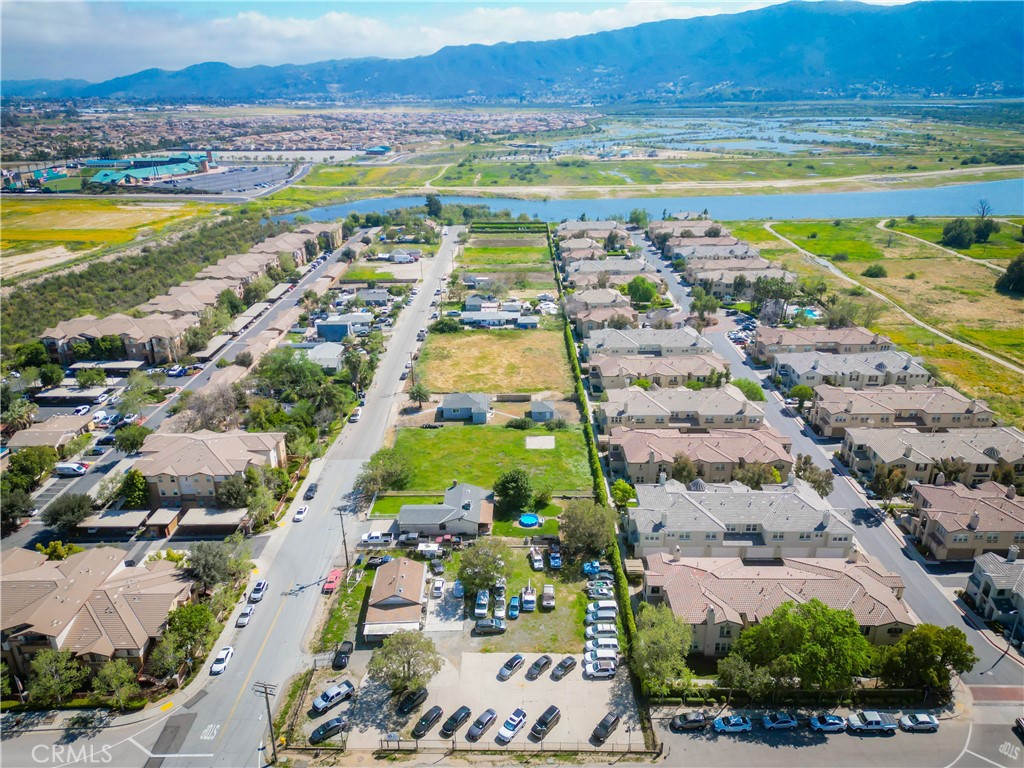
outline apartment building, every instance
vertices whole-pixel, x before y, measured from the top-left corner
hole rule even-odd
[[[617,240],[624,243],[629,242],[629,233],[621,223],[609,220],[603,221],[567,221],[560,224],[556,227],[555,237],[559,240],[587,238],[603,244],[612,236]]]
[[[712,352],[712,344],[692,327],[687,326],[675,329],[661,329],[647,328],[618,330],[609,328],[593,331],[583,345],[582,354],[584,360],[588,360],[594,355],[613,355],[620,356],[647,355],[661,357],[673,357],[706,354]]]
[[[896,348],[892,342],[886,337],[861,327],[830,329],[823,327],[797,328],[790,329],[761,326],[757,329],[751,352],[752,356],[764,362],[772,362],[776,354],[784,353],[817,352],[851,354],[888,351]]]
[[[1020,648],[1024,635],[1024,560],[1018,559],[1020,547],[1014,544],[1005,557],[992,552],[985,553],[975,558],[973,571],[967,582],[965,593],[974,603],[975,611],[986,620],[1000,622],[1009,633],[1009,641]]]
[[[595,332],[612,327],[624,326],[630,328],[636,328],[639,321],[639,314],[630,307],[599,307],[592,309],[582,310],[576,313],[572,320],[574,329],[577,335],[584,339],[589,339]]]
[[[702,287],[709,294],[717,298],[730,296],[736,299],[748,300],[753,297],[755,283],[762,279],[780,279],[786,283],[791,284],[797,281],[799,275],[774,267],[726,270],[716,268],[693,271],[691,282]]]
[[[940,561],[964,561],[974,559],[985,553],[1007,555],[1013,547],[1024,548],[1024,500],[1017,495],[1015,487],[988,481],[972,489],[960,483],[948,483],[941,485],[917,485],[911,498],[914,505],[911,521],[911,532],[920,538],[932,557]]]
[[[646,232],[651,242],[656,242],[659,235],[666,234],[671,238],[695,239],[709,237],[707,233],[709,229],[716,228],[720,231],[714,237],[727,237],[731,234],[725,227],[709,219],[685,219],[681,220],[656,220],[649,223]]]
[[[728,370],[730,364],[723,358],[714,353],[669,357],[655,357],[639,355],[613,355],[595,354],[584,364],[591,392],[595,394],[631,386],[638,380],[644,380],[662,388],[682,387],[689,381],[703,382],[713,374],[721,374]]]
[[[616,307],[630,307],[630,300],[619,291],[609,288],[596,288],[576,292],[569,295],[566,301],[566,312],[571,318],[577,313],[584,310],[599,308]]]
[[[565,271],[571,281],[574,276],[587,274],[594,275],[604,274],[609,275],[628,275],[632,278],[638,275],[650,276],[656,273],[655,268],[643,259],[621,258],[608,258],[599,260],[583,260],[574,262],[566,266]]]
[[[816,433],[826,437],[841,438],[850,427],[897,428],[912,427],[922,431],[945,431],[952,429],[993,426],[993,412],[984,401],[968,398],[950,387],[934,386],[920,386],[908,387],[893,385],[864,390],[823,385],[815,386],[815,398],[808,411],[807,419]]]
[[[772,267],[773,263],[759,256],[741,257],[728,256],[717,258],[700,258],[692,257],[686,259],[686,266],[682,273],[684,278],[691,283],[697,282],[697,273],[716,270],[721,271],[740,271],[766,269]]]
[[[772,364],[773,376],[779,376],[786,389],[802,384],[812,388],[823,384],[860,390],[889,385],[912,386],[926,386],[932,382],[932,376],[917,359],[902,351],[891,351],[847,354],[843,353],[833,354],[814,351],[810,352],[776,354]]]
[[[610,390],[605,401],[598,403],[594,410],[600,432],[607,434],[612,428],[621,426],[631,429],[676,429],[683,432],[696,432],[714,429],[759,429],[763,427],[765,415],[763,405],[748,400],[738,388],[730,383],[717,388],[706,388],[696,391],[685,388],[673,389],[652,388],[648,391],[638,387]]]
[[[198,324],[199,318],[195,315],[176,316],[161,314],[153,314],[143,318],[136,318],[117,313],[102,318],[87,315],[58,323],[54,328],[47,329],[41,334],[41,339],[52,361],[64,366],[77,360],[75,349],[80,343],[88,346],[104,337],[119,337],[124,344],[126,358],[156,364],[175,361],[185,353],[184,335],[188,329]]]

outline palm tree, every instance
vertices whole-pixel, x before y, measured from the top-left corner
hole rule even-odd
[[[19,398],[12,401],[8,409],[2,416],[3,421],[10,428],[15,431],[25,429],[31,426],[34,422],[38,409],[37,405],[25,399]]]
[[[417,402],[420,409],[422,409],[423,403],[430,400],[431,394],[427,387],[421,382],[414,384],[410,389],[409,394],[410,399]]]

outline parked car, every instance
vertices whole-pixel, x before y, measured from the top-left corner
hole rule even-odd
[[[372,557],[367,560],[363,570],[374,570],[393,559],[389,554],[384,556]]]
[[[293,522],[299,522],[305,519],[309,509],[307,505],[301,505],[295,512],[293,516]]]
[[[578,661],[572,656],[565,656],[555,667],[552,672],[551,677],[555,680],[560,680],[576,667]]]
[[[427,699],[427,688],[419,688],[414,690],[406,692],[399,701],[395,711],[401,716],[407,715],[422,704]]]
[[[315,744],[320,743],[336,735],[347,728],[346,721],[341,716],[330,720],[322,724],[315,729],[310,736],[310,742]]]
[[[535,571],[542,571],[544,567],[543,557],[539,551],[531,550],[529,554],[529,558],[531,569]]]
[[[467,732],[466,736],[469,741],[478,741],[484,733],[492,726],[496,719],[496,711],[493,709],[487,709],[476,719]]]
[[[592,733],[592,738],[596,743],[601,744],[605,742],[612,732],[614,732],[620,723],[620,716],[614,713],[607,713],[597,725]]]
[[[486,618],[488,609],[490,596],[488,590],[485,589],[478,592],[476,598],[474,612],[474,617],[479,619]]]
[[[250,604],[245,606],[242,610],[236,621],[236,627],[244,627],[248,625],[255,610],[255,606]]]
[[[585,639],[592,639],[600,637],[609,637],[614,638],[618,636],[617,626],[611,622],[591,625],[585,628]]]
[[[84,415],[88,413],[90,409],[90,405],[82,405],[74,408],[74,415]]]
[[[562,564],[561,553],[553,551],[549,553],[549,563],[550,567],[554,570],[558,570],[562,568]]]
[[[537,740],[542,740],[554,727],[560,720],[560,711],[557,706],[551,705],[544,712],[531,729],[531,736]]]
[[[520,613],[520,599],[518,595],[510,597],[507,612],[507,619],[514,620],[518,618]]]
[[[219,651],[212,664],[210,670],[210,675],[218,675],[223,673],[226,669],[233,655],[233,647],[229,646],[225,646]]]
[[[613,589],[614,585],[612,581],[596,580],[587,581],[586,588],[587,590],[602,589]]]
[[[545,654],[540,657],[531,665],[526,674],[526,680],[536,680],[547,669],[551,666],[553,660],[550,655]]]
[[[96,442],[96,446],[108,446],[113,444],[117,436],[111,434],[107,434],[100,437]]]
[[[617,617],[617,612],[610,609],[602,609],[591,613],[587,613],[585,617],[585,622],[587,625],[599,623],[614,622]]]
[[[332,663],[333,670],[342,670],[346,669],[349,663],[351,654],[354,649],[354,644],[350,641],[344,641],[336,651]]]
[[[351,682],[346,680],[337,685],[332,686],[320,694],[313,702],[312,706],[315,711],[322,713],[341,702],[351,697],[355,690],[354,686]]]
[[[935,733],[939,728],[939,722],[937,718],[929,714],[921,713],[913,713],[915,714],[905,715],[899,719],[899,725],[902,730],[910,732],[922,731]]]
[[[670,729],[674,731],[689,730],[700,730],[706,728],[710,723],[712,719],[703,709],[674,716],[670,722]]]
[[[474,628],[477,635],[495,635],[502,634],[506,631],[507,627],[505,623],[502,619],[494,618],[486,618],[477,621]]]
[[[620,648],[617,637],[598,637],[586,640],[584,648],[586,652],[605,650],[611,650],[619,652]]]
[[[460,580],[455,580],[452,587],[452,593],[454,597],[458,599],[462,599],[465,593],[464,588]]]
[[[527,718],[526,712],[520,708],[516,708],[513,713],[509,716],[498,731],[497,738],[500,742],[508,743],[522,730]]]
[[[268,581],[264,579],[260,579],[254,586],[252,591],[249,596],[249,602],[252,603],[260,602],[264,597],[269,586]]]
[[[750,732],[752,729],[752,723],[749,717],[738,715],[733,715],[729,716],[723,716],[714,720],[713,725],[715,731],[719,733],[731,733]]]
[[[502,597],[496,597],[494,603],[493,616],[497,619],[505,619],[506,615],[506,600]]]
[[[813,731],[829,733],[841,732],[846,730],[846,720],[840,716],[826,713],[823,713],[809,718],[809,726]]]
[[[762,717],[762,726],[767,730],[787,730],[797,728],[797,720],[793,715],[786,713],[768,713]]]
[[[471,715],[471,711],[469,707],[465,706],[461,706],[445,721],[440,730],[439,735],[443,738],[452,738],[457,730],[468,720]]]
[[[442,599],[446,583],[443,578],[438,578],[433,581],[431,592],[431,596],[436,599]]]
[[[432,707],[422,716],[414,727],[411,734],[414,739],[418,739],[423,738],[433,725],[436,724],[443,714],[442,708],[436,705]]]
[[[516,654],[508,659],[499,671],[498,676],[498,680],[507,681],[523,666],[525,659],[521,654]]]
[[[612,589],[605,587],[597,587],[595,588],[589,589],[587,595],[589,599],[610,599],[614,598],[614,593]]]
[[[601,660],[584,664],[584,675],[593,679],[609,679],[615,676],[617,670],[617,666],[616,662],[609,660]]]

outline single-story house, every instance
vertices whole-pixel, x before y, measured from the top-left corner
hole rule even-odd
[[[485,311],[476,312],[468,311],[461,314],[460,322],[465,325],[470,325],[492,327],[502,327],[516,324],[520,318],[519,312]]]
[[[441,404],[437,409],[442,419],[448,421],[469,421],[474,424],[485,424],[491,409],[489,395],[477,393],[452,393],[444,396]]]
[[[368,331],[374,319],[372,313],[366,312],[359,313],[337,314],[315,323],[317,335],[329,342],[341,342],[345,337],[354,335],[362,331]]]
[[[442,535],[475,536],[489,533],[493,519],[493,494],[486,489],[473,485],[457,482],[445,491],[443,504],[408,504],[401,507],[397,520],[400,533],[427,534],[433,536]]]
[[[424,592],[426,576],[426,564],[403,557],[398,557],[382,565],[376,570],[368,601],[362,635],[368,640],[385,638],[399,631],[420,631],[421,619],[426,603]]]
[[[535,329],[539,328],[539,317],[531,315],[520,315],[516,321],[515,326],[518,329]]]
[[[367,305],[374,306],[382,306],[388,304],[392,298],[390,293],[384,289],[373,289],[368,288],[357,291],[356,296]]]
[[[494,297],[481,294],[472,294],[464,300],[464,310],[471,312],[496,312],[499,308],[499,301]]]
[[[336,371],[341,367],[341,363],[344,352],[344,347],[341,343],[333,342],[325,342],[306,350],[306,354],[309,360],[314,362],[326,371],[332,372]]]
[[[526,413],[534,422],[545,422],[553,420],[556,415],[556,410],[554,404],[549,401],[544,401],[536,400],[531,402],[530,410]]]

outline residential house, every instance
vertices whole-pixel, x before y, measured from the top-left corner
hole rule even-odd
[[[282,234],[268,239],[250,249],[250,253],[268,253],[276,255],[286,254],[292,258],[297,266],[301,266],[307,263],[311,257],[319,251],[320,246],[316,241],[316,236],[312,234],[312,229]]]
[[[540,320],[538,316],[532,315],[522,315],[515,321],[515,328],[521,330],[535,330],[539,328],[540,324]]]
[[[763,405],[748,400],[738,388],[730,383],[717,388],[711,387],[696,391],[685,388],[673,389],[652,388],[648,391],[638,387],[610,390],[606,399],[595,406],[596,421],[601,432],[607,434],[612,428],[620,426],[632,429],[677,429],[684,432],[706,431],[712,429],[761,429],[764,425],[765,414]]]
[[[386,306],[393,298],[389,292],[385,289],[377,289],[365,288],[357,291],[355,296],[368,306]]]
[[[945,431],[951,429],[993,426],[993,412],[984,401],[970,399],[950,387],[917,386],[908,388],[894,385],[865,390],[820,385],[815,388],[815,397],[806,419],[818,434],[832,438],[842,437],[848,427],[865,427],[888,428],[913,427],[921,431]]]
[[[126,358],[156,364],[177,361],[186,351],[184,341],[185,331],[199,323],[199,318],[194,315],[177,316],[153,314],[143,318],[136,318],[116,313],[103,318],[87,315],[58,323],[54,328],[47,329],[41,334],[41,339],[52,361],[65,365],[76,361],[74,345],[79,342],[89,343],[105,336],[117,336],[124,342]]]
[[[90,431],[93,425],[93,416],[89,414],[79,416],[75,415],[57,415],[15,433],[7,442],[7,447],[13,454],[24,448],[42,446],[50,447],[60,452],[63,447],[73,439]]]
[[[915,386],[929,385],[932,381],[932,376],[917,359],[902,351],[892,351],[851,354],[832,354],[820,352],[811,352],[776,354],[772,366],[773,376],[781,377],[784,387],[788,389],[798,385],[805,385],[813,388],[822,384],[855,389],[873,388],[888,385]]]
[[[584,360],[590,359],[591,355],[648,355],[662,357],[673,357],[711,353],[712,349],[711,343],[690,326],[677,329],[613,329],[609,328],[593,331],[583,345],[582,354]]]
[[[595,354],[584,364],[591,392],[596,394],[633,385],[637,380],[644,380],[662,388],[682,387],[689,381],[703,382],[713,374],[721,374],[729,369],[729,362],[716,354],[703,354],[674,357],[654,357],[643,355],[611,355]]]
[[[422,614],[426,609],[427,601],[425,596],[426,564],[403,557],[398,557],[380,566],[376,571],[368,599],[363,630],[364,640],[379,640],[400,631],[420,631]]]
[[[987,428],[959,429],[938,433],[926,433],[910,428],[847,428],[840,451],[841,460],[864,477],[871,478],[880,464],[891,470],[898,469],[905,471],[906,480],[929,484],[934,482],[940,470],[936,465],[941,459],[960,458],[967,464],[967,469],[958,479],[969,486],[993,479],[997,473],[1012,474],[1014,483],[1024,482],[1024,432],[1015,427],[991,427]]]
[[[1015,487],[988,481],[973,489],[959,483],[914,486],[912,498],[913,512],[910,517],[912,533],[919,538],[932,557],[940,561],[964,561],[977,558],[984,553],[1007,555],[1013,547],[1024,548],[1024,499],[1018,496]]]
[[[796,283],[798,274],[773,267],[756,269],[725,270],[717,269],[693,271],[691,282],[704,288],[706,292],[717,298],[729,297],[745,300],[753,299],[755,283],[762,279],[779,279],[788,284]]]
[[[785,483],[766,486],[760,490],[753,490],[739,483],[711,484],[699,478],[688,485],[672,480],[651,484],[637,484],[637,506],[628,508],[625,523],[626,537],[637,557],[647,557],[659,553],[677,554],[684,557],[733,557],[765,561],[788,557],[847,558],[856,550],[854,529],[841,510],[836,510],[802,481],[789,477]]]
[[[566,302],[566,313],[571,317],[580,311],[597,308],[618,307],[630,307],[629,298],[617,290],[609,288],[596,288],[574,292],[568,296]]]
[[[489,534],[493,520],[493,493],[478,486],[457,482],[445,491],[443,503],[437,504],[406,504],[401,507],[397,519],[398,527],[401,533],[413,533],[431,535],[475,536]]]
[[[729,231],[723,226],[710,219],[690,219],[686,220],[656,220],[649,223],[646,232],[652,242],[657,242],[658,236],[665,233],[671,238],[701,238],[708,237],[707,230],[717,227],[719,231],[715,237],[729,236]]]
[[[521,317],[520,312],[508,312],[495,310],[493,311],[469,311],[463,312],[459,319],[462,324],[466,325],[482,327],[494,327],[498,328],[516,325]]]
[[[580,338],[589,339],[594,332],[614,326],[622,325],[629,328],[636,328],[639,318],[638,312],[630,307],[611,306],[580,310],[572,318],[575,332]]]
[[[485,424],[491,409],[489,395],[477,393],[451,393],[444,396],[441,404],[437,409],[441,419],[447,421],[468,421],[474,424]]]
[[[874,645],[892,645],[917,624],[902,599],[904,585],[901,577],[862,555],[855,559],[786,557],[777,562],[761,563],[746,562],[739,557],[675,558],[665,552],[648,557],[644,577],[643,599],[653,605],[664,604],[693,628],[690,653],[708,656],[726,656],[743,630],[760,622],[785,603],[805,603],[815,598],[831,608],[851,611],[865,637]]]
[[[491,295],[473,294],[465,299],[464,304],[464,310],[474,312],[495,312],[499,310],[499,302],[497,298]]]
[[[966,596],[974,602],[975,611],[986,620],[1000,622],[1005,629],[1012,644],[1020,648],[1024,635],[1024,561],[1018,559],[1020,547],[1014,544],[1005,557],[990,552],[980,555],[975,559],[973,572],[967,581]]]
[[[761,429],[712,429],[704,433],[682,432],[677,429],[630,429],[620,426],[612,427],[609,433],[608,466],[615,477],[623,477],[633,484],[657,482],[662,474],[671,475],[673,462],[676,456],[686,455],[695,465],[699,477],[709,483],[723,483],[731,481],[737,471],[752,464],[771,465],[784,479],[793,467],[791,440],[766,425]]]
[[[681,310],[677,307],[666,307],[647,311],[642,318],[643,322],[649,327],[659,329],[680,329],[686,327],[689,314]]]
[[[32,658],[43,649],[70,651],[93,670],[115,658],[124,658],[137,670],[141,670],[149,653],[162,633],[168,614],[191,599],[193,584],[184,571],[168,561],[153,561],[141,566],[125,566],[126,551],[105,545],[76,553],[63,560],[48,560],[44,554],[19,548],[5,550],[0,556],[3,579],[0,583],[0,634],[2,638],[2,658],[10,671],[24,680],[29,676]]]
[[[705,238],[693,239],[676,237],[668,240],[665,248],[672,258],[683,258],[688,261],[705,262],[743,260],[760,260],[760,251],[744,242],[740,242],[733,244],[711,244],[706,242],[712,238]]]
[[[542,400],[532,400],[526,415],[535,422],[546,422],[551,421],[556,418],[557,412],[553,402]]]
[[[558,240],[588,238],[602,244],[606,243],[611,236],[620,243],[629,243],[629,233],[621,222],[610,221],[566,221],[557,226],[555,235]]]
[[[216,492],[222,482],[232,476],[243,476],[246,468],[258,466],[286,467],[285,432],[246,432],[238,429],[220,433],[204,430],[191,433],[155,433],[147,436],[134,467],[146,479],[153,506],[171,507],[185,505],[216,506]]]
[[[315,322],[317,336],[329,342],[341,342],[347,337],[368,333],[374,320],[373,314],[369,312],[359,312],[357,313],[335,314]]]
[[[823,327],[795,328],[775,328],[761,325],[756,331],[751,355],[757,359],[769,363],[773,361],[776,354],[810,352],[814,351],[840,354],[852,354],[889,351],[895,348],[890,339],[861,327],[830,329]]]
[[[332,373],[341,369],[345,348],[343,344],[335,342],[324,342],[306,350],[306,355],[308,359],[314,362],[326,371]]]
[[[616,288],[627,285],[637,275],[633,273],[621,274],[610,274],[603,272],[593,272],[589,273],[577,272],[568,275],[565,279],[566,284],[571,288],[577,291],[601,287]],[[665,282],[662,276],[653,271],[646,271],[642,275],[658,287],[659,293],[663,293],[665,289]]]

